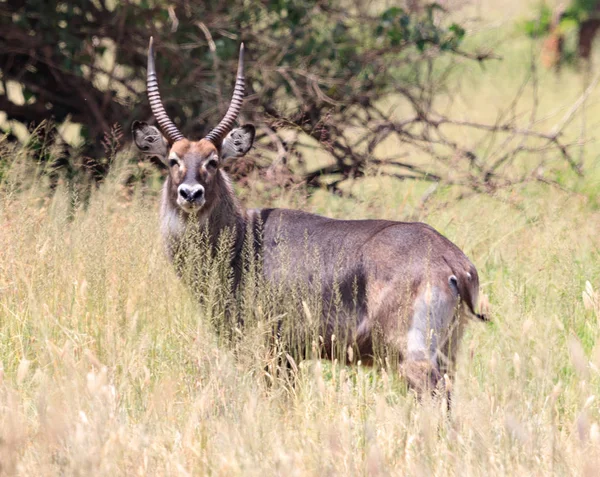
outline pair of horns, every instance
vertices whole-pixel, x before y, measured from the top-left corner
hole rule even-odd
[[[149,44],[147,71],[147,92],[148,98],[152,112],[159,126],[163,132],[171,142],[175,142],[184,138],[183,135],[168,116],[161,101],[155,68],[153,40],[151,36]],[[240,112],[242,106],[245,88],[244,69],[243,59],[244,55],[244,46],[242,42],[240,48],[236,81],[231,101],[228,109],[224,117],[220,122],[205,138],[214,144],[219,145],[225,136],[231,131],[236,120]]]

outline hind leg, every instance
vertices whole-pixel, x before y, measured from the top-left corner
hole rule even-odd
[[[405,359],[402,368],[409,385],[420,395],[426,392],[433,392],[443,386],[443,373],[445,366],[440,367],[440,359],[454,320],[455,310],[458,303],[458,294],[451,288],[432,287],[428,283],[418,294],[415,301],[411,322],[406,337],[406,348]]]
[[[463,307],[459,306],[456,310],[445,340],[441,345],[437,354],[438,368],[442,376],[447,376],[449,380],[448,387],[448,399],[450,402],[450,389],[455,376],[456,358],[463,333],[468,321],[468,317],[467,313]]]
[[[406,359],[402,366],[401,371],[404,377],[407,381],[409,387],[415,391],[420,398],[424,394],[432,392],[438,389],[438,385],[442,384],[443,378],[435,364],[429,360],[425,359]]]

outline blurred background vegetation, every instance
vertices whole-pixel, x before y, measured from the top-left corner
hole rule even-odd
[[[451,107],[456,95],[456,77],[474,66],[501,60],[487,44],[464,46],[468,28],[477,30],[475,18],[460,16],[461,2],[430,2],[414,0],[403,3],[309,0],[244,1],[226,2],[82,0],[56,3],[41,0],[8,0],[0,3],[0,119],[7,141],[26,142],[53,171],[64,170],[69,178],[101,180],[107,173],[115,153],[130,140],[129,128],[133,119],[153,121],[145,95],[145,63],[149,36],[154,36],[158,44],[157,65],[163,100],[169,113],[183,133],[192,138],[201,138],[217,123],[227,107],[232,88],[238,45],[243,41],[248,47],[247,94],[242,120],[260,126],[255,155],[230,167],[238,180],[255,171],[264,181],[280,187],[306,184],[340,192],[347,181],[364,176],[371,166],[393,178],[464,186],[478,192],[491,192],[530,180],[554,182],[558,179],[538,160],[527,160],[524,168],[509,171],[507,166],[543,151],[545,162],[551,152],[566,162],[574,173],[581,175],[581,164],[573,157],[560,129],[540,130],[534,100],[529,120],[520,122],[517,112],[523,91],[516,89],[514,101],[488,121],[468,121]],[[546,29],[546,6],[541,18],[525,26],[532,35]],[[524,83],[535,82],[533,70]],[[131,181],[149,175],[147,170]],[[461,141],[452,131],[461,130]],[[380,153],[394,148],[394,154]]]
[[[357,125],[375,110],[376,102],[393,91],[397,81],[408,89],[418,85],[418,76],[429,51],[458,51],[465,32],[458,24],[440,21],[445,9],[435,3],[409,8],[375,8],[367,2],[284,1],[191,2],[187,0],[165,1],[81,1],[59,2],[9,0],[0,4],[0,66],[3,88],[0,107],[10,122],[3,127],[18,136],[15,121],[30,129],[51,117],[55,125],[78,124],[79,132],[60,139],[68,146],[81,146],[95,174],[105,175],[107,169],[105,135],[116,128],[128,130],[133,119],[152,120],[145,94],[145,70],[148,39],[152,34],[158,42],[158,68],[162,93],[168,112],[187,137],[200,138],[214,126],[226,109],[231,92],[239,43],[245,41],[248,52],[248,88],[244,120],[259,123],[265,148],[277,152],[280,162],[297,153],[296,140],[279,134],[280,129],[294,130],[329,146],[331,154],[338,159],[338,172],[352,173],[344,158],[355,149],[344,137],[344,129]],[[52,133],[60,135],[60,127]]]

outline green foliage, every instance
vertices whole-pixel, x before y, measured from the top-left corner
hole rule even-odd
[[[523,31],[532,38],[538,38],[547,34],[550,30],[552,20],[553,12],[551,8],[545,3],[543,2],[538,5],[538,10],[536,14],[536,18],[524,21],[522,27]]]
[[[579,21],[582,21],[589,18],[593,14],[598,12],[598,8],[599,4],[598,0],[573,0],[567,10],[567,15]]]
[[[578,27],[584,21],[590,18],[593,13],[598,11],[598,0],[572,0],[568,7],[561,12],[554,8],[544,1],[541,1],[536,8],[535,18],[523,22],[521,27],[526,34],[532,38],[537,38],[542,37],[549,33],[552,26],[553,18],[558,12],[560,14],[557,25],[561,33],[565,33]]]
[[[425,6],[425,15],[416,17],[399,7],[392,7],[383,12],[380,23],[374,31],[379,38],[383,37],[385,43],[394,46],[413,44],[417,47],[419,51],[423,51],[427,46],[431,47],[435,46],[443,50],[458,48],[466,32],[460,25],[453,23],[447,27],[439,24],[435,17],[435,11],[444,12],[444,8],[438,3],[432,3]]]

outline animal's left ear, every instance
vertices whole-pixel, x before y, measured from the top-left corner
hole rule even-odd
[[[251,124],[247,124],[241,127],[233,129],[225,138],[222,143],[221,150],[221,161],[230,158],[243,157],[250,149],[252,147],[255,136],[255,127]]]

